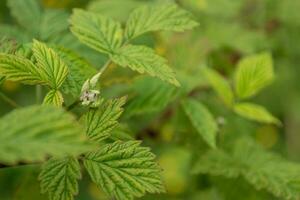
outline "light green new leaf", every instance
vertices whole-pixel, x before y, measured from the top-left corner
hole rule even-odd
[[[48,156],[63,156],[67,154],[72,154],[76,155],[88,150],[90,150],[90,146],[86,142],[82,129],[76,122],[74,117],[61,109],[50,106],[33,106],[15,110],[0,119],[0,162],[3,163],[13,164],[19,161],[32,162],[43,161]]]
[[[214,150],[207,153],[199,159],[193,170],[196,173],[208,174],[216,176],[224,176],[228,178],[236,178],[240,175],[255,188],[258,190],[265,189],[280,199],[293,200],[299,199],[300,193],[300,187],[299,183],[300,179],[299,172],[300,174],[300,165],[295,163],[289,162],[274,154],[264,150],[249,139],[243,138],[236,142],[231,153],[226,153],[220,150]]]
[[[67,157],[58,159],[54,158],[49,160],[43,165],[42,170],[39,176],[39,180],[41,181],[41,193],[48,193],[49,199],[52,200],[73,200],[75,195],[78,193],[78,179],[81,179],[80,165],[77,159],[73,157]]]
[[[274,80],[273,61],[271,55],[268,53],[263,53],[256,55],[247,57],[241,60],[238,64],[238,68],[235,75],[235,88],[237,96],[241,99],[243,99],[254,96],[256,94],[262,89],[271,83]]]
[[[113,20],[104,16],[90,12],[78,9],[74,9],[73,13],[70,20],[72,33],[83,43],[92,48],[100,52],[110,54],[114,52],[121,47],[123,41],[122,36],[123,32],[120,23]]]
[[[126,39],[132,39],[144,33],[151,31],[165,30],[168,31],[183,31],[187,29],[191,29],[199,25],[198,23],[192,19],[191,14],[184,10],[180,8],[175,4],[169,3],[160,4],[149,6],[143,6],[133,11],[129,18],[127,22],[125,33]]]
[[[207,143],[210,147],[215,148],[216,146],[216,136],[218,129],[217,125],[212,115],[206,107],[196,100],[190,99],[183,101],[182,105],[184,110],[186,114],[197,131]]]
[[[89,111],[83,118],[86,128],[86,133],[89,138],[96,141],[101,141],[106,138],[110,136],[110,132],[118,125],[118,119],[121,115],[122,114],[124,109],[121,107],[125,104],[126,100],[126,97],[122,97],[122,98],[110,100],[104,103],[102,102],[99,108],[91,108]]]
[[[132,200],[136,197],[142,197],[146,192],[153,193],[158,193],[164,191],[161,178],[161,170],[156,162],[154,162],[155,155],[151,153],[149,148],[141,147],[139,141],[129,141],[127,142],[116,142],[104,146],[97,151],[87,154],[85,158],[84,164],[93,181],[106,193],[113,198],[120,200]]]
[[[5,76],[8,80],[14,81],[18,81],[23,83],[32,85],[37,84],[44,84],[46,83],[45,78],[42,74],[37,66],[36,66],[29,60],[20,56],[18,56],[7,54],[0,53],[0,74],[1,76]]]
[[[59,107],[61,107],[64,101],[62,94],[61,95],[60,91],[56,90],[50,90],[45,97],[43,103],[45,105],[53,105]]]
[[[11,13],[13,16],[18,22],[22,27],[33,33],[37,33],[37,31],[39,27],[40,20],[42,15],[40,5],[38,4],[39,0],[8,0],[7,2],[10,9]]]
[[[270,113],[263,107],[259,105],[250,103],[239,103],[234,106],[234,111],[238,114],[242,116],[251,120],[253,120],[264,123],[271,123],[279,125],[282,123]]]
[[[96,69],[92,67],[90,63],[82,57],[81,57],[71,50],[59,47],[58,47],[54,49],[59,55],[63,61],[67,64],[69,68],[69,72],[66,79],[61,88],[61,91],[64,93],[74,95],[72,96],[77,97],[80,95],[82,86],[87,79],[91,77],[97,73]]]
[[[227,106],[232,106],[232,105],[234,101],[234,95],[231,87],[229,82],[223,77],[220,74],[213,70],[208,68],[204,68],[202,71],[210,84],[212,87]]]
[[[67,66],[58,55],[54,50],[46,46],[47,45],[36,40],[34,40],[32,48],[34,57],[36,58],[38,67],[39,67],[40,71],[42,71],[45,77],[47,77],[48,82],[52,89],[58,89],[63,83],[68,73],[68,68]]]
[[[140,73],[147,73],[152,76],[157,77],[172,84],[176,86],[180,85],[176,78],[174,73],[172,69],[167,65],[167,60],[162,57],[156,54],[152,49],[145,46],[128,45],[122,48],[115,54],[111,56],[111,59],[117,64],[124,67],[128,67]]]

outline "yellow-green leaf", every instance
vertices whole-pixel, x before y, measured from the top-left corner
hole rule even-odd
[[[252,97],[272,82],[274,78],[273,63],[272,56],[268,53],[262,53],[260,54],[251,56],[244,58],[238,63],[238,67],[235,76],[235,89],[237,96],[241,99]]]
[[[209,83],[223,101],[227,106],[232,106],[232,105],[234,102],[234,95],[232,89],[228,80],[227,80],[222,76],[218,73],[212,69],[206,68],[205,67],[202,71],[204,74]]]
[[[234,106],[234,111],[238,114],[248,119],[264,123],[270,123],[279,125],[282,123],[276,118],[268,111],[262,106],[256,104],[248,103],[239,103]]]

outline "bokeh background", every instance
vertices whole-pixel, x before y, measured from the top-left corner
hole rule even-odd
[[[192,12],[200,25],[197,29],[183,33],[173,34],[167,32],[150,34],[137,39],[135,43],[146,44],[156,49],[157,53],[166,57],[173,68],[177,71],[179,78],[186,90],[190,87],[195,89],[199,98],[206,103],[215,116],[224,121],[220,138],[225,141],[243,135],[247,135],[252,137],[267,150],[274,151],[293,161],[300,161],[300,31],[300,1],[296,0],[176,0],[178,4]],[[149,110],[141,111],[136,105],[128,108],[137,110],[137,115],[130,118],[130,124],[131,136],[139,139],[143,139],[146,145],[150,145],[158,156],[158,160],[164,170],[163,175],[168,193],[161,195],[149,195],[143,199],[193,200],[256,199],[260,196],[264,196],[264,192],[256,191],[246,183],[241,180],[228,180],[216,177],[212,180],[205,176],[198,177],[191,175],[190,169],[195,151],[201,153],[201,149],[206,147],[202,140],[195,142],[195,131],[191,130],[187,121],[180,110],[173,111],[172,107],[165,106],[171,102],[160,102],[149,106]],[[263,105],[285,124],[281,127],[258,124],[242,119],[227,111],[214,94],[208,90],[198,67],[204,64],[214,68],[227,77],[231,77],[239,59],[247,55],[258,53],[264,51],[270,51],[274,58],[276,78],[274,83],[252,100]],[[41,4],[45,10],[54,10],[66,14],[62,33],[54,37],[46,38],[20,27],[10,13],[6,0],[0,0],[0,37],[9,33],[20,43],[30,42],[34,38],[55,43],[73,49],[85,57],[96,67],[100,68],[107,58],[75,42],[68,30],[67,18],[73,7],[79,7],[86,8],[115,18],[124,22],[134,7],[154,1],[130,0],[40,0]],[[18,167],[7,169],[0,169],[0,200],[42,200],[47,198],[39,194],[39,183],[37,179],[39,166],[30,165],[25,167]],[[113,68],[107,76],[103,86],[103,95],[110,96],[134,92],[139,94],[146,90],[142,86],[152,80],[145,79],[130,79],[137,75],[125,70],[117,70]],[[7,81],[0,88],[1,93],[13,99],[21,106],[30,105],[36,103],[35,88]],[[83,179],[80,183],[80,193],[75,199],[82,200],[102,200],[107,199],[104,195],[89,179],[84,171]],[[4,98],[0,98],[0,116],[14,109]],[[176,97],[177,91],[171,90],[171,92],[162,94]],[[150,87],[153,92],[158,91],[155,84]],[[276,199],[266,195],[265,199]],[[152,108],[162,104],[162,108]],[[51,23],[44,30],[51,28]],[[165,90],[170,92],[170,87]]]

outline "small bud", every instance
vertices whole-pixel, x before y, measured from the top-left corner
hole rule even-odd
[[[90,81],[90,87],[92,88],[96,87],[98,81],[101,75],[101,73],[98,73],[92,77]]]
[[[82,101],[82,105],[87,106],[97,107],[100,103],[99,99],[100,93],[100,91],[95,89],[97,85],[97,83],[100,77],[101,73],[98,73],[95,75],[90,79],[86,80],[82,87],[80,100]]]

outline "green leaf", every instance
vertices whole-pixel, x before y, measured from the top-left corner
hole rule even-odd
[[[127,1],[121,0],[102,0],[100,1],[91,1],[88,5],[87,9],[96,13],[101,13],[101,14],[106,16],[111,17],[120,21],[126,21],[130,13],[136,8],[149,2],[147,2],[132,0],[125,0]]]
[[[264,123],[270,123],[280,125],[281,123],[280,121],[271,114],[263,107],[262,106],[250,103],[239,103],[234,106],[234,111],[238,114],[248,119],[253,120]]]
[[[38,0],[8,0],[7,2],[10,9],[12,15],[18,22],[22,27],[33,33],[37,33],[37,28],[38,30],[39,26],[41,15],[41,9],[39,3],[38,5]]]
[[[172,69],[167,65],[167,60],[162,57],[158,56],[152,49],[144,46],[128,45],[119,50],[116,54],[112,55],[111,58],[114,62],[121,66],[130,68],[140,73],[147,73],[152,76],[157,77],[172,84],[176,86],[180,85],[176,78],[174,73]]]
[[[100,187],[110,196],[118,200],[132,200],[136,197],[142,197],[146,192],[153,193],[157,193],[165,191],[161,180],[161,170],[158,165],[154,161],[155,155],[151,153],[149,148],[141,147],[139,141],[129,141],[127,142],[116,142],[104,146],[97,151],[87,154],[84,161],[84,164],[93,181]]]
[[[163,111],[177,96],[178,92],[177,88],[165,82],[158,80],[153,79],[155,78],[149,77],[142,77],[141,79],[137,79],[133,84],[133,94],[137,94],[127,103],[124,115],[128,117],[135,115],[142,115],[146,113],[155,113]]]
[[[41,181],[41,193],[48,193],[50,200],[73,200],[75,195],[78,193],[78,179],[81,179],[80,165],[76,158],[72,157],[67,157],[59,159],[53,158],[49,160],[43,165],[42,170],[39,176],[39,180]]]
[[[39,28],[39,33],[42,40],[45,41],[54,40],[52,39],[57,38],[58,34],[61,38],[68,30],[69,26],[68,22],[69,14],[66,12],[62,10],[54,10],[50,9],[52,10],[45,10],[42,16]]]
[[[253,120],[264,123],[276,124],[279,125],[282,123],[268,111],[263,107],[259,105],[250,103],[239,103],[234,106],[234,111],[238,114],[248,119]]]
[[[189,118],[193,125],[197,131],[207,143],[210,147],[215,148],[216,146],[216,137],[218,129],[217,125],[212,115],[206,107],[199,102],[195,100],[191,99],[186,99],[188,100],[183,101],[182,105],[185,112]]]
[[[73,13],[70,20],[71,24],[71,30],[74,35],[83,43],[92,48],[100,52],[110,54],[114,52],[121,47],[122,43],[122,36],[123,32],[120,23],[115,21],[111,19],[98,14],[93,13],[78,9],[74,9]]]
[[[258,190],[265,189],[280,199],[297,200],[300,195],[300,187],[299,183],[300,179],[299,175],[300,171],[300,165],[295,163],[289,162],[274,154],[264,150],[249,139],[242,138],[236,142],[232,151],[229,154],[219,150],[210,151],[199,159],[193,170],[196,173],[209,174],[215,176],[224,176],[230,178],[236,178],[241,176],[255,188]]]
[[[72,96],[77,97],[81,94],[81,89],[85,81],[97,73],[97,70],[91,66],[89,62],[79,55],[71,50],[60,47],[58,47],[54,49],[59,55],[62,60],[66,63],[69,68],[69,72],[66,79],[61,88],[61,91],[64,93],[74,95]]]
[[[76,123],[75,118],[71,115],[66,113],[61,109],[50,106],[33,106],[15,110],[0,119],[0,162],[4,163],[13,164],[19,161],[32,162],[43,161],[48,156],[63,156],[67,154],[72,154],[76,155],[81,153],[90,149],[90,146],[86,142],[82,128]]]
[[[66,78],[66,77],[68,73],[68,68],[67,66],[58,55],[55,51],[50,48],[46,46],[47,45],[36,40],[34,40],[32,50],[33,50],[33,54],[37,61],[37,64],[39,68],[43,73],[52,89],[56,89],[60,88]]]
[[[28,33],[24,32],[25,31],[18,26],[5,24],[0,24],[1,27],[0,32],[0,37],[4,37],[8,39],[12,39],[18,42],[22,43],[29,42],[31,39]]]
[[[0,53],[0,75],[5,76],[9,80],[14,81],[18,81],[23,83],[32,85],[37,84],[45,84],[44,76],[41,73],[38,68],[31,61],[20,56],[18,56],[7,54]]]
[[[122,97],[122,98],[110,100],[104,103],[102,102],[99,108],[91,108],[87,114],[85,115],[83,119],[86,127],[86,133],[89,138],[96,141],[101,141],[106,138],[110,136],[111,131],[118,125],[118,119],[121,115],[123,112],[123,108],[121,107],[125,104],[126,100],[126,97]]]
[[[50,90],[45,97],[43,103],[45,105],[53,105],[59,107],[61,107],[64,101],[62,94],[61,95],[60,91],[56,90]]]
[[[203,71],[204,75],[205,76],[212,87],[227,106],[232,106],[234,102],[234,95],[231,87],[229,82],[223,77],[218,73],[212,69],[206,68],[205,68],[201,71]]]
[[[263,53],[256,55],[247,57],[241,60],[238,64],[238,68],[235,75],[235,88],[237,96],[241,99],[243,99],[251,97],[258,93],[262,89],[271,83],[274,80],[273,61],[271,55],[268,53]]]
[[[132,39],[144,33],[151,31],[165,30],[168,31],[183,31],[187,29],[191,29],[199,25],[198,23],[192,19],[191,14],[184,10],[180,8],[175,4],[169,3],[160,4],[149,6],[143,6],[133,11],[129,18],[127,22],[125,33],[126,39]]]

